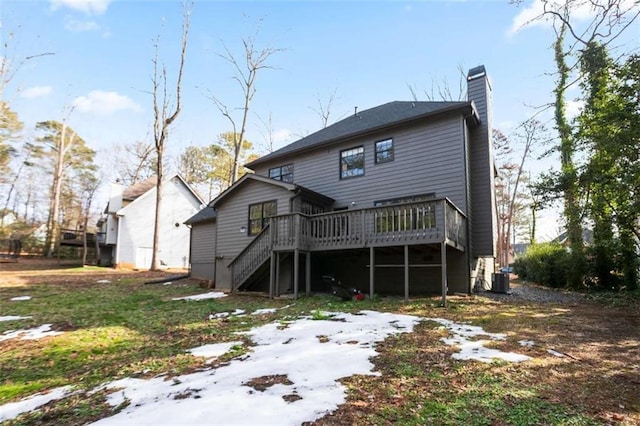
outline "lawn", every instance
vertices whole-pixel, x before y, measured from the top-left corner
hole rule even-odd
[[[110,390],[100,386],[116,380],[139,379],[138,385],[166,382],[173,385],[201,373],[221,375],[230,368],[266,368],[256,358],[263,347],[255,344],[254,330],[288,331],[293,334],[297,326],[306,327],[319,343],[336,340],[341,332],[360,330],[373,320],[355,314],[364,310],[419,317],[411,332],[387,332],[375,342],[370,360],[374,374],[357,371],[336,377],[344,387],[343,402],[305,424],[375,424],[556,425],[640,424],[640,311],[637,300],[610,296],[569,304],[537,303],[468,296],[451,297],[447,308],[438,307],[439,298],[416,298],[407,303],[394,297],[345,303],[323,294],[294,300],[242,295],[196,301],[171,299],[208,292],[194,280],[181,280],[166,284],[144,284],[164,273],[128,272],[24,260],[16,264],[0,264],[0,316],[17,316],[25,319],[0,322],[0,418],[5,407],[37,393],[71,385],[66,396],[6,421],[2,425],[34,425],[87,424],[133,408],[130,397],[117,405],[109,403]],[[442,339],[451,337],[452,330],[442,326],[444,320],[481,327],[487,333],[503,333],[505,338],[489,340],[486,348],[531,357],[525,362],[460,360],[452,357],[460,351],[459,345],[449,345]],[[256,393],[290,386],[293,377],[262,373],[245,382]],[[30,340],[15,338],[1,340],[10,330],[35,328],[50,323],[53,336]],[[326,360],[326,373],[316,366],[310,374],[330,376],[329,372],[360,363],[353,352]],[[188,349],[227,342],[227,350],[217,358],[194,356]],[[301,407],[308,401],[293,392],[283,396],[287,404]],[[313,351],[303,356],[304,347],[291,345],[291,351],[277,355],[312,358]],[[355,350],[362,346],[356,333],[339,348]],[[200,389],[184,389],[179,398],[193,399]],[[229,411],[235,409],[232,398],[228,400]]]

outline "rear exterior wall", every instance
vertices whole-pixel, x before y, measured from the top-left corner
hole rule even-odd
[[[268,176],[269,168],[290,164],[294,165],[294,182],[315,191],[336,199],[334,207],[344,207],[351,206],[359,208],[371,207],[377,201],[415,195],[435,193],[435,197],[447,197],[466,214],[467,208],[465,149],[465,124],[462,116],[458,114],[444,116],[437,119],[431,118],[428,122],[384,131],[371,135],[357,138],[290,157],[281,159],[256,167],[256,174]],[[353,148],[363,146],[365,162],[364,176],[340,179],[340,151]],[[394,161],[379,164],[375,164],[375,142],[393,137],[394,145]]]
[[[228,267],[231,261],[256,237],[248,234],[249,205],[273,200],[277,201],[277,214],[289,214],[292,193],[286,189],[278,186],[248,179],[243,185],[242,189],[216,206],[217,216],[216,253],[216,288],[226,290],[230,289],[230,271]],[[244,226],[246,232],[240,232]]]

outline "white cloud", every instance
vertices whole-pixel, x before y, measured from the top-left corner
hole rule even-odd
[[[23,98],[31,99],[35,98],[44,97],[49,95],[53,92],[53,88],[50,86],[34,86],[26,89],[21,92],[20,96]]]
[[[60,8],[67,8],[85,13],[99,15],[105,13],[109,5],[112,0],[51,0],[51,9],[56,10]]]
[[[80,32],[95,31],[100,29],[100,26],[94,21],[86,21],[78,20],[67,18],[65,21],[65,29],[72,32]]]
[[[544,27],[550,27],[553,21],[550,15],[542,16],[544,9],[543,0],[533,0],[529,5],[520,11],[514,18],[510,27],[506,32],[507,36],[512,36],[524,29],[537,26]],[[586,21],[595,16],[596,10],[590,1],[583,0],[572,3],[571,18],[572,22],[577,23]],[[548,2],[548,10],[560,10],[565,3],[565,0],[552,0]],[[621,3],[621,10],[625,10],[640,7],[640,5],[634,4],[634,0],[623,0]]]
[[[125,110],[139,111],[143,110],[140,106],[127,96],[121,95],[116,92],[110,92],[98,90],[95,90],[90,92],[87,96],[80,96],[74,99],[73,105],[77,110],[81,112],[103,114],[110,114],[118,111]]]

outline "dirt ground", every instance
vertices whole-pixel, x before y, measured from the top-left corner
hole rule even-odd
[[[81,261],[75,260],[66,260],[48,259],[40,257],[22,257],[16,261],[0,260],[0,282],[26,285],[41,282],[43,275],[47,275],[47,282],[51,284],[65,283],[70,284],[86,283],[88,274],[94,280],[115,279],[128,276],[139,278],[159,279],[165,277],[188,273],[186,269],[168,269],[160,271],[137,270],[87,266],[83,267]],[[71,274],[69,268],[78,268]]]

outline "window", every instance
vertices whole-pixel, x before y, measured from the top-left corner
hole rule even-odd
[[[273,200],[273,201],[264,202],[250,205],[249,208],[248,235],[255,235],[261,232],[267,223],[267,218],[277,215],[277,201]]]
[[[411,207],[403,206],[402,204],[426,201],[435,198],[435,193],[424,194],[407,197],[384,200],[374,202],[375,207],[382,206],[385,208],[377,209],[375,216],[376,224],[376,232],[381,233],[414,230],[424,230],[436,227],[435,207],[432,203],[417,207]]]
[[[382,140],[375,143],[375,164],[390,162],[394,160],[394,149],[393,138]]]
[[[365,175],[364,174],[364,147],[360,146],[355,148],[344,150],[340,152],[340,175],[341,179]]]
[[[278,167],[269,169],[269,177],[273,179],[278,180],[285,182],[292,183],[293,181],[293,164],[290,164]]]

